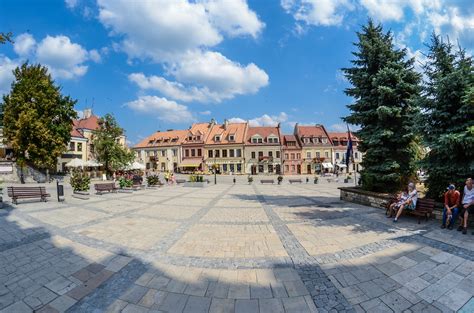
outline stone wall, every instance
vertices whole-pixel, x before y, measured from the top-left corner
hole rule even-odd
[[[384,209],[385,211],[385,203],[390,200],[390,195],[386,194],[372,192],[363,190],[359,187],[340,187],[340,198],[341,200],[364,205]],[[442,208],[444,206],[440,203],[436,203],[435,208],[433,212],[433,217],[436,219],[441,219],[442,215]]]

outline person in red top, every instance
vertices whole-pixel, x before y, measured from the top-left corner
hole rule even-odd
[[[455,189],[455,185],[451,183],[448,187],[444,195],[444,205],[442,223],[441,228],[447,228],[452,230],[455,222],[457,218],[459,212],[460,202],[460,192]],[[446,222],[448,221],[448,226],[447,226]]]

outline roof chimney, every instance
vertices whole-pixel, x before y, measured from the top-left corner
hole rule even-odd
[[[92,109],[90,108],[86,108],[88,109],[84,109],[83,112],[83,118],[86,119],[90,118],[92,115]]]
[[[224,128],[226,131],[229,123],[227,119],[225,119],[224,122]]]

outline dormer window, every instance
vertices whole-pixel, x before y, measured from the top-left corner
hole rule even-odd
[[[258,138],[258,143],[263,143],[263,138]]]
[[[257,143],[257,138],[252,138],[252,143]]]
[[[221,136],[219,135],[215,135],[214,138],[215,143],[216,142],[220,142],[221,140]]]
[[[154,143],[154,140],[149,140],[148,144],[150,144],[150,145]]]
[[[322,142],[323,144],[327,144],[328,140],[327,138],[322,138]]]
[[[229,141],[235,141],[235,135],[229,135]]]
[[[196,136],[196,141],[197,141],[201,140],[201,136]]]

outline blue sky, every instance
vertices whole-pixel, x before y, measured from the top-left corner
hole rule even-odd
[[[62,86],[63,92],[78,100],[77,111],[91,106],[98,116],[112,111],[124,128],[131,144],[157,130],[187,128],[192,122],[229,119],[233,121],[250,120],[252,125],[267,125],[281,122],[284,132],[291,132],[295,122],[306,124],[323,123],[331,130],[345,130],[340,118],[348,114],[346,105],[352,101],[342,93],[347,83],[339,69],[349,66],[357,29],[371,17],[393,31],[398,47],[407,47],[409,55],[423,63],[425,46],[431,32],[435,31],[456,40],[471,53],[474,49],[474,6],[471,1],[420,0],[248,0],[144,1],[106,0],[50,0],[46,1],[2,0],[0,8],[0,31],[14,33],[15,44],[0,46],[0,93],[8,92],[12,78],[11,70],[26,60],[47,65],[56,81]]]

